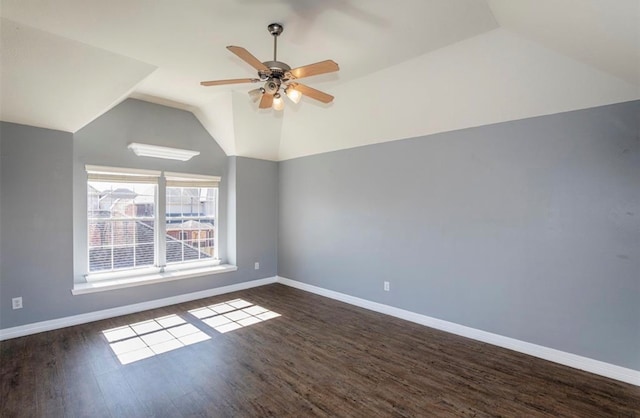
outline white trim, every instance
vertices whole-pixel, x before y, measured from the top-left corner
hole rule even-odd
[[[229,272],[238,270],[237,266],[225,264],[214,266],[206,266],[195,268],[191,266],[182,270],[177,269],[140,275],[131,277],[109,279],[103,280],[89,281],[86,283],[76,283],[71,291],[73,295],[92,293],[158,283],[197,277],[213,274],[217,274]]]
[[[585,371],[638,386],[640,386],[640,371],[619,366],[593,359],[527,342],[461,325],[383,304],[367,300],[278,276],[277,282],[288,286],[388,315],[433,328],[512,350]]]
[[[277,282],[277,277],[270,277],[241,283],[185,294],[129,305],[98,311],[71,316],[13,327],[12,328],[0,329],[0,341],[4,340],[81,324],[129,314],[176,304],[247,289],[271,284]]]
[[[199,151],[188,150],[149,144],[136,143],[134,142],[128,145],[128,148],[132,150],[138,156],[158,158],[184,161],[188,161],[193,157],[199,155]]]
[[[0,341],[37,333],[119,316],[218,295],[271,284],[278,283],[343,302],[426,326],[512,350],[585,371],[638,386],[640,386],[640,371],[623,367],[581,356],[476,329],[383,304],[363,299],[278,276],[275,276],[176,296],[72,316],[39,322],[0,330]]]

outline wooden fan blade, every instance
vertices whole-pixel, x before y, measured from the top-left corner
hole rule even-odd
[[[203,86],[213,86],[230,84],[247,83],[254,83],[260,81],[259,79],[248,78],[245,78],[241,79],[232,79],[224,80],[206,81],[202,81],[200,84]]]
[[[259,106],[260,109],[270,108],[272,106],[274,95],[264,93],[262,96]]]
[[[304,95],[319,101],[323,103],[329,103],[334,100],[334,96],[328,94],[318,90],[302,84],[296,83],[294,88]]]
[[[293,69],[287,72],[287,75],[291,78],[302,78],[332,72],[338,71],[339,67],[337,63],[332,60],[326,60],[320,62],[296,68]]]
[[[250,52],[245,49],[241,47],[235,46],[227,46],[227,49],[257,70],[270,74],[271,70],[254,56]]]

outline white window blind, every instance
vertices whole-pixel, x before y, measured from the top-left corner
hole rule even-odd
[[[86,169],[89,181],[123,182],[140,183],[157,183],[162,171],[152,170],[136,169],[113,167],[90,165],[86,165],[85,168]]]
[[[164,175],[166,179],[167,187],[218,187],[221,179],[219,176],[213,176],[181,173],[165,172]]]

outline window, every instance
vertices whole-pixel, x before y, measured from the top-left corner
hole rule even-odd
[[[217,210],[219,177],[173,173],[145,170],[138,170],[93,166],[87,166],[88,179],[87,186],[88,273],[115,272],[147,267],[163,268],[168,265],[179,265],[196,261],[217,264]]]
[[[212,184],[211,180],[189,178],[177,173],[165,173],[166,179],[166,260],[167,264],[179,263],[187,261],[204,260],[216,258],[216,248],[214,235],[218,192],[217,184]]]
[[[147,266],[153,266],[155,261],[155,241],[154,237],[155,223],[155,206],[156,186],[152,184],[140,184],[123,182],[89,181],[88,185],[89,193],[88,226],[89,268],[90,272],[131,268]]]

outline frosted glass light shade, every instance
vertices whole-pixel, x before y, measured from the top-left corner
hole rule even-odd
[[[248,92],[250,98],[253,102],[257,102],[261,97],[264,92],[264,89],[262,88],[258,88]]]
[[[292,87],[288,87],[286,90],[286,94],[289,99],[296,104],[300,102],[302,95],[299,91]]]
[[[283,110],[284,106],[284,101],[282,97],[279,93],[276,93],[274,96],[273,103],[272,105],[273,109],[278,111]]]

